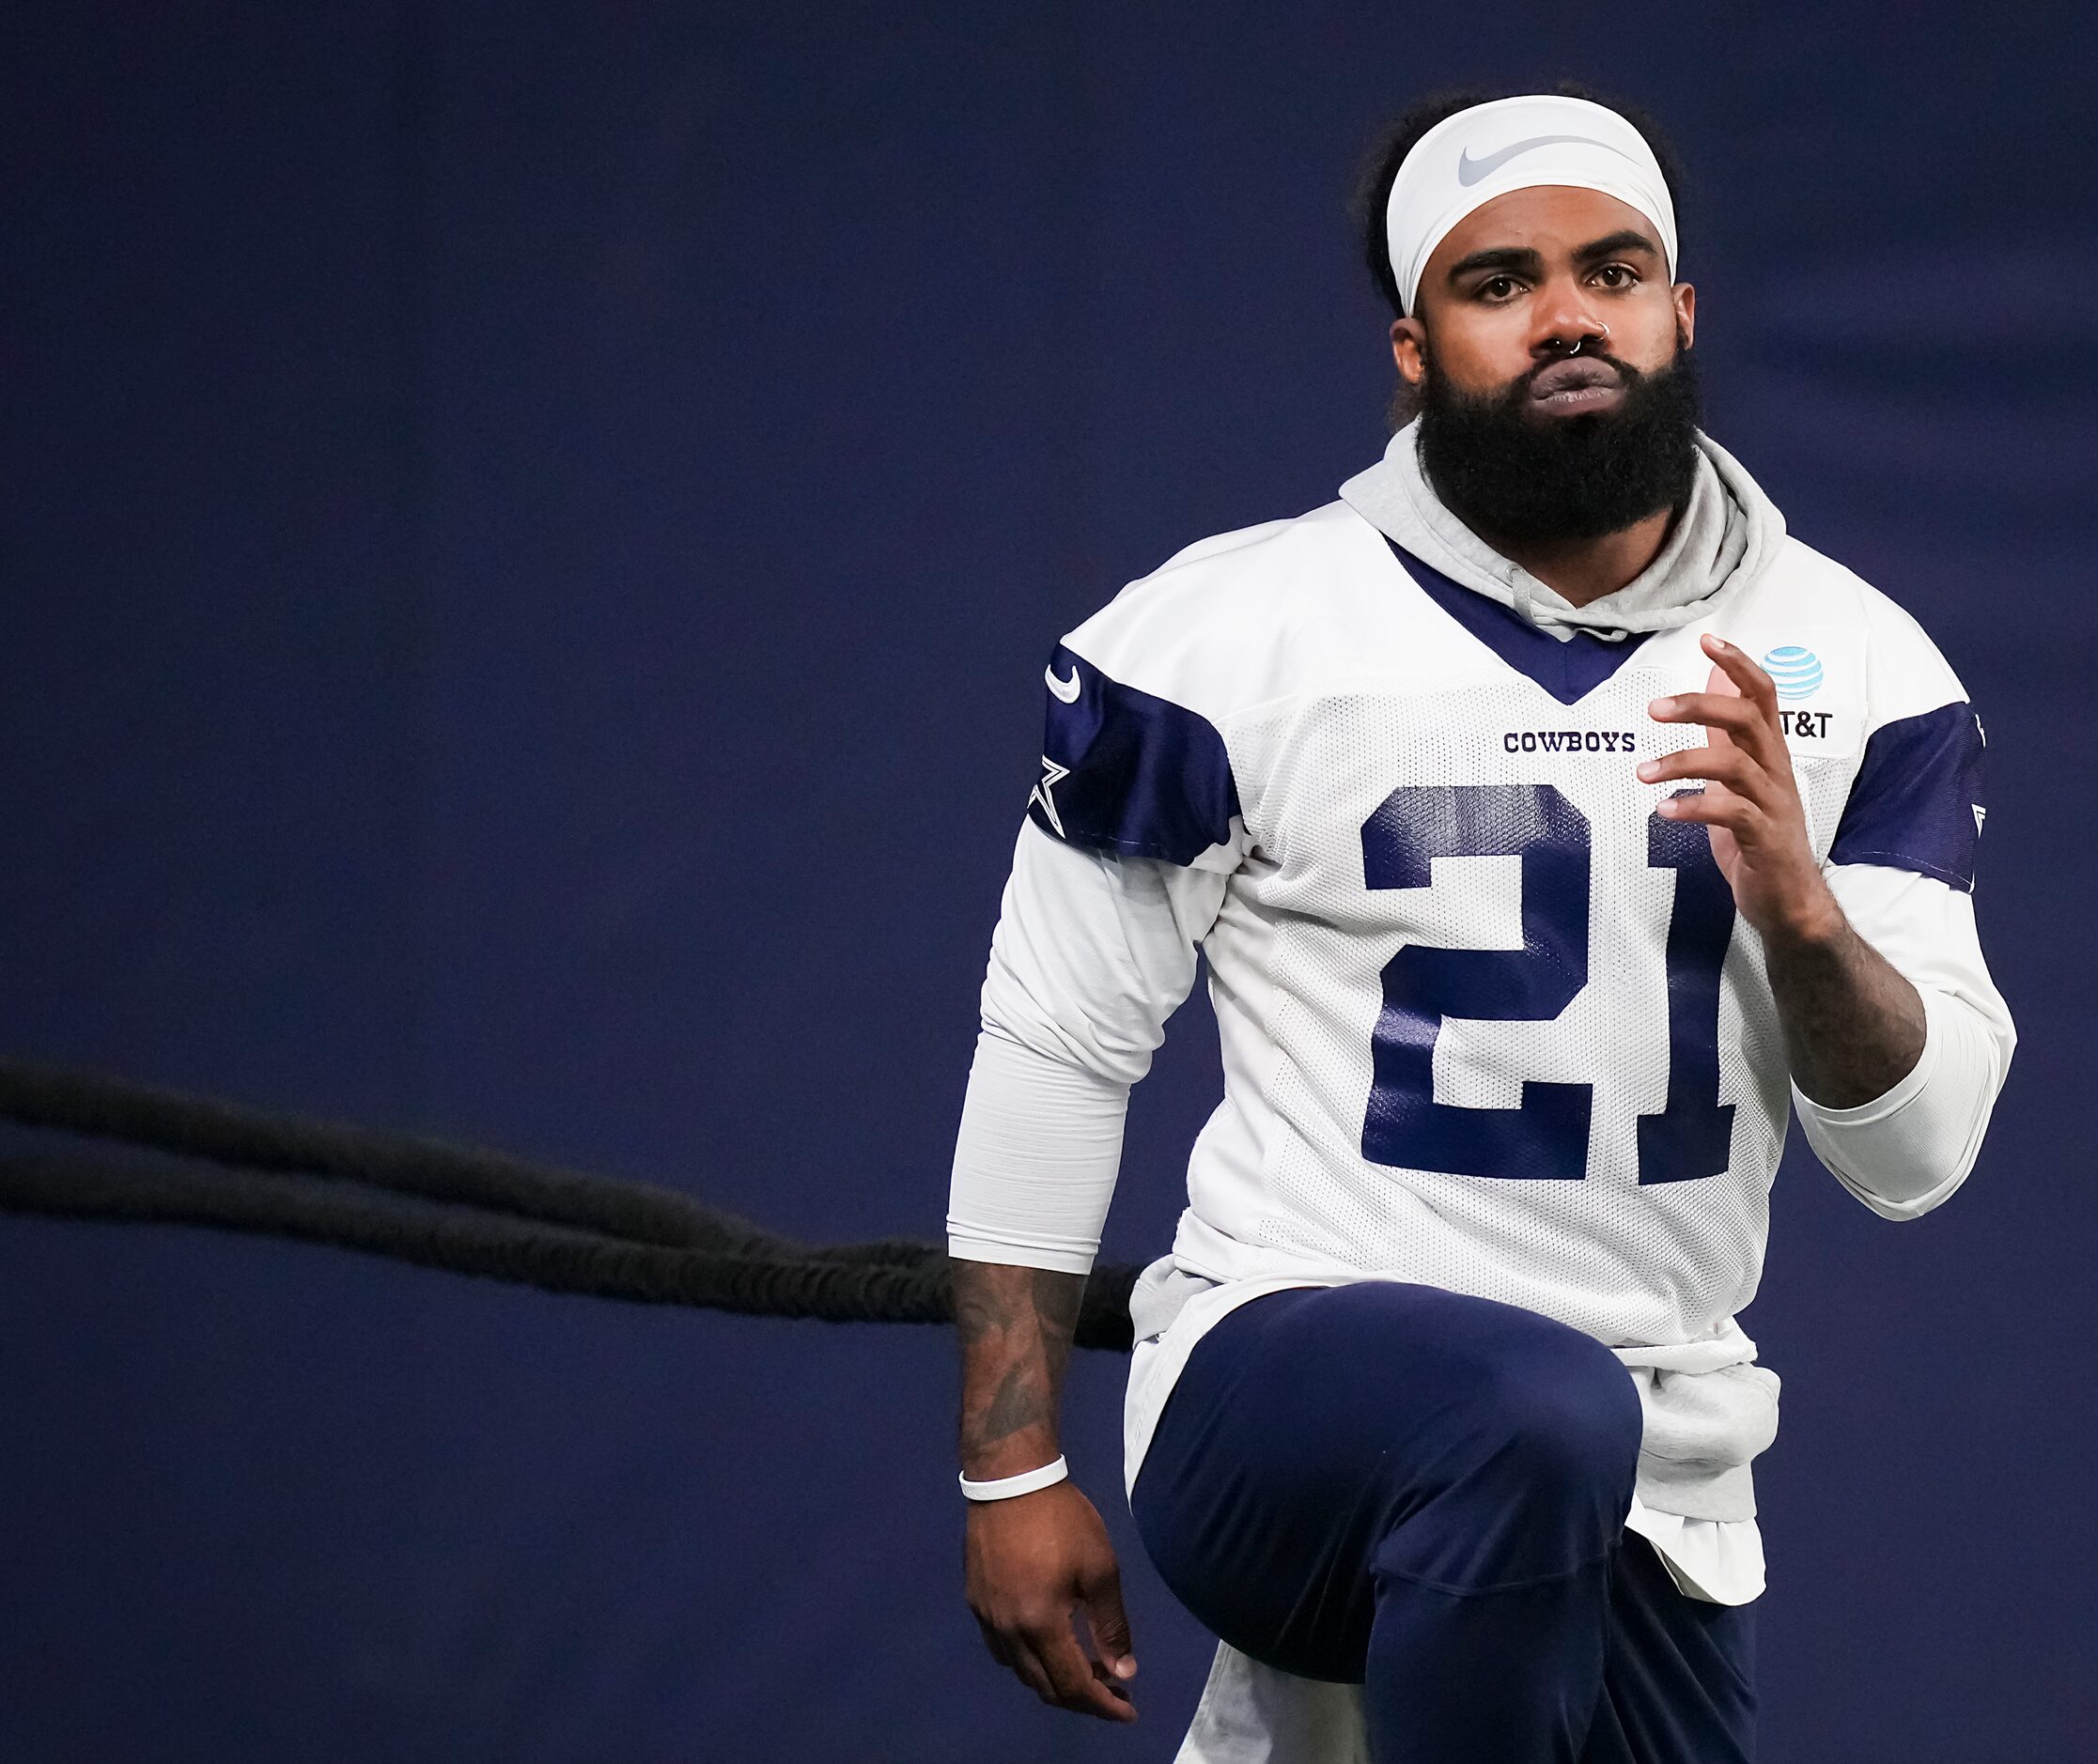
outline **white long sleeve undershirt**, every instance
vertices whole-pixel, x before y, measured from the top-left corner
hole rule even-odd
[[[1828,1171],[1866,1207],[1890,1220],[1914,1220],[1941,1203],[1962,1184],[1973,1165],[2014,1048],[2015,1034],[2007,1008],[1988,975],[1976,933],[1972,896],[1933,877],[1874,865],[1833,865],[1826,873],[1832,890],[1854,928],[1919,990],[1926,1014],[1926,1044],[1914,1068],[1881,1097],[1848,1109],[1824,1107],[1793,1086],[1793,1103],[1810,1143]]]
[[[1197,973],[1197,947],[1214,921],[1226,879],[1220,872],[1073,847],[1022,823],[982,993],[982,1027],[956,1140],[948,1215],[949,1248],[953,1257],[1085,1273],[1091,1268],[1115,1186],[1128,1091],[1147,1072],[1170,1015],[1188,997]]]
[[[959,1260],[982,1261],[1086,1274],[1095,1261],[1117,1179],[1129,1086],[1036,1052],[987,1027],[979,1037],[956,1145],[947,1224],[950,1255]]]

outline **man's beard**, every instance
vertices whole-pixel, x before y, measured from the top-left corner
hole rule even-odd
[[[1531,379],[1554,362],[1541,363],[1499,392],[1476,397],[1451,385],[1430,361],[1420,389],[1418,451],[1424,473],[1444,504],[1484,537],[1531,542],[1588,539],[1623,530],[1650,516],[1685,503],[1695,482],[1699,390],[1692,350],[1682,345],[1669,366],[1645,374],[1605,353],[1592,353],[1621,375],[1624,396],[1613,411],[1556,419],[1529,410]]]

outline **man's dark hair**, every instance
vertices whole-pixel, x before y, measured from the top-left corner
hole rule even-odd
[[[1365,264],[1395,317],[1407,316],[1391,266],[1386,226],[1386,209],[1391,184],[1407,153],[1434,127],[1466,108],[1524,92],[1468,88],[1438,92],[1420,100],[1385,129],[1364,159],[1352,208],[1361,234]],[[1651,116],[1640,107],[1602,97],[1577,82],[1563,81],[1551,89],[1553,94],[1600,103],[1621,115],[1640,132],[1653,150],[1676,209],[1679,236],[1683,229],[1684,183],[1678,156]]]

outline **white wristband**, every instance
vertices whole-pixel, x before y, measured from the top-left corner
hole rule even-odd
[[[1068,1473],[1065,1458],[1061,1453],[1054,1461],[1030,1471],[1001,1478],[972,1481],[964,1475],[959,1478],[962,1491],[967,1498],[976,1501],[999,1500],[1027,1493],[1065,1478]]]

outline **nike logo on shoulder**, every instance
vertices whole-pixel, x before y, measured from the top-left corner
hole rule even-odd
[[[1060,679],[1055,673],[1051,663],[1045,671],[1045,682],[1052,694],[1065,704],[1076,703],[1080,691],[1080,680],[1074,662],[1068,681]]]
[[[1457,174],[1460,185],[1469,188],[1485,178],[1506,162],[1519,155],[1545,146],[1575,143],[1603,147],[1610,150],[1609,144],[1584,137],[1566,135],[1552,135],[1523,140],[1477,160],[1470,158],[1468,147],[1461,151]]]

